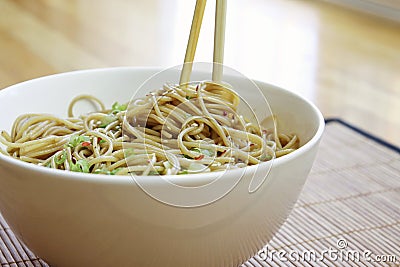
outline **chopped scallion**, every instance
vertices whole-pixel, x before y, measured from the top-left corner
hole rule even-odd
[[[123,111],[125,111],[127,108],[127,104],[120,104],[117,102],[115,102],[112,106],[112,113],[117,113]]]
[[[74,148],[80,144],[84,142],[88,142],[90,141],[90,137],[86,136],[76,136],[76,135],[71,137],[69,142],[67,146],[72,147],[70,148]]]
[[[57,158],[56,156],[55,161],[55,163],[59,165],[64,163],[67,157],[67,153],[66,150],[63,150],[63,153]]]
[[[71,170],[72,171],[76,172],[89,173],[89,165],[87,160],[81,159],[82,160],[78,160],[75,164],[71,161],[69,162]]]

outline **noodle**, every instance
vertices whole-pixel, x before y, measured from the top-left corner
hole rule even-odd
[[[0,142],[5,146],[6,150],[0,148],[0,152],[23,161],[51,168],[78,172],[117,175],[126,175],[131,173],[139,175],[162,175],[217,171],[243,167],[252,165],[291,153],[299,147],[299,138],[294,134],[278,133],[277,129],[270,130],[262,129],[256,124],[247,120],[236,113],[240,100],[237,94],[228,87],[210,82],[198,82],[180,86],[169,84],[164,85],[162,89],[151,93],[140,99],[133,100],[129,105],[114,103],[111,109],[106,109],[103,103],[95,97],[88,95],[82,95],[73,99],[68,108],[69,118],[63,119],[48,114],[25,114],[16,119],[9,134],[3,130],[0,135]],[[95,103],[101,110],[73,118],[74,105],[81,100],[88,100]]]

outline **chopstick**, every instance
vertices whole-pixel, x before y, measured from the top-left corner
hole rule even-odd
[[[206,0],[197,0],[193,17],[189,38],[188,42],[184,61],[184,65],[181,72],[180,81],[180,85],[187,84],[190,80],[192,69],[193,62],[196,50],[199,35],[203,17],[206,3]]]
[[[216,0],[215,20],[214,41],[213,67],[212,76],[212,82],[221,83],[223,75],[223,67],[226,20],[226,8],[227,4],[226,0]],[[206,0],[197,0],[193,17],[191,28],[184,61],[184,65],[182,69],[179,84],[182,85],[187,84],[190,80],[193,64],[195,54],[203,17],[206,3]]]
[[[222,81],[223,71],[224,45],[225,41],[225,36],[226,14],[226,7],[227,5],[226,0],[216,0],[215,22],[214,39],[214,45],[213,64],[212,81],[219,83]]]

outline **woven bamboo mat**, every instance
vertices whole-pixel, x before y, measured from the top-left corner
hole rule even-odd
[[[264,266],[400,266],[400,152],[381,144],[337,122],[329,122],[326,128],[317,159],[300,198],[288,219],[272,240],[254,257],[245,263],[241,267]],[[0,267],[48,266],[45,262],[39,259],[22,244],[16,238],[0,215]]]

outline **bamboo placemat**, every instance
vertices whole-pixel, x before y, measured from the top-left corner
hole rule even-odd
[[[317,158],[300,198],[288,219],[272,240],[254,257],[245,263],[241,267],[280,266],[400,266],[400,153],[396,148],[355,131],[339,121],[328,123]],[[18,241],[2,217],[0,215],[0,259],[1,267],[48,266],[45,262],[39,259],[26,247]]]

